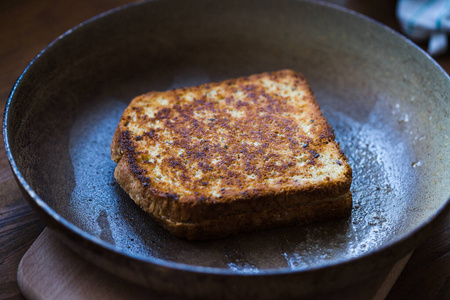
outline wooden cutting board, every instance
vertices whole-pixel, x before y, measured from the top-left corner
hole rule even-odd
[[[176,298],[159,294],[121,279],[93,265],[74,253],[63,244],[49,229],[45,229],[22,258],[18,270],[18,283],[21,291],[26,298],[31,300],[50,299],[109,299],[113,300],[132,299],[156,299],[167,300]],[[395,264],[391,271],[375,294],[375,296],[370,296],[366,299],[381,300],[386,297],[409,259],[412,252]]]

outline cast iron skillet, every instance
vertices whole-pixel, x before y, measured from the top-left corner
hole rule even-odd
[[[33,60],[18,80],[7,103],[3,127],[7,154],[17,180],[32,206],[65,243],[82,256],[119,276],[162,293],[189,297],[248,298],[297,297],[321,294],[333,299],[338,289],[355,296],[354,284],[364,282],[377,286],[395,261],[407,254],[422,240],[433,225],[448,212],[450,156],[448,148],[450,79],[437,64],[413,44],[386,28],[357,14],[316,2],[290,1],[190,1],[174,0],[148,2],[125,6],[89,20],[58,38]],[[163,90],[286,68],[302,72],[310,82],[325,115],[333,127],[354,171],[353,185],[354,207],[350,219],[246,234],[212,242],[189,242],[172,237],[141,211],[115,183],[109,149],[112,136],[121,114],[132,97],[151,90]]]

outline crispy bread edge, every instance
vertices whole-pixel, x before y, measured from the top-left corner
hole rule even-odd
[[[261,212],[256,212],[246,213],[228,216],[224,218],[214,220],[210,220],[200,223],[195,224],[191,223],[181,223],[173,222],[168,219],[157,219],[156,221],[174,235],[178,237],[185,238],[189,240],[209,240],[221,238],[236,234],[280,227],[307,224],[324,220],[328,220],[339,219],[350,216],[352,208],[352,195],[350,191],[339,197],[316,201],[305,204],[299,204],[282,212],[266,210]]]
[[[112,142],[111,145],[111,158],[114,162],[118,163],[122,156],[120,149],[121,149],[120,144],[120,125],[118,125],[113,136]]]
[[[206,202],[201,204],[207,205],[191,205],[191,203],[179,202],[173,199],[155,194],[145,188],[141,182],[132,179],[132,173],[125,160],[121,158],[114,173],[116,180],[135,202],[139,206],[161,225],[174,235],[192,240],[207,240],[224,237],[238,233],[290,225],[303,224],[327,219],[338,219],[349,215],[352,207],[352,195],[348,189],[346,193],[332,197],[325,190],[317,189],[308,193],[283,193],[261,197],[256,201],[237,201],[229,203],[219,203],[213,204]]]

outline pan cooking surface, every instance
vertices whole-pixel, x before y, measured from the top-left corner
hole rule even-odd
[[[450,87],[448,77],[415,47],[383,28],[357,16],[309,2],[281,1],[246,1],[251,10],[243,10],[241,1],[199,1],[200,10],[184,1],[174,1],[177,10],[162,0],[130,7],[81,26],[49,47],[27,70],[14,91],[7,117],[8,137],[14,163],[26,182],[42,201],[35,205],[47,206],[63,218],[93,237],[127,254],[152,261],[159,260],[213,268],[239,273],[259,273],[274,269],[303,270],[349,260],[389,244],[426,222],[448,200],[449,152],[442,145],[448,137],[448,103]],[[122,112],[134,96],[153,90],[162,90],[289,68],[304,74],[312,87],[324,114],[332,125],[353,170],[353,210],[349,219],[244,234],[213,242],[189,242],[171,236],[140,210],[115,182],[113,175],[115,164],[110,158],[110,143]]]
[[[340,112],[323,106],[324,113],[330,121],[354,171],[352,190],[354,199],[354,208],[349,219],[241,235],[213,242],[190,242],[173,237],[154,222],[123,192],[113,177],[115,165],[110,158],[110,144],[116,125],[127,103],[108,96],[96,98],[94,103],[81,110],[70,131],[69,151],[74,174],[75,186],[68,202],[61,206],[56,203],[56,211],[64,211],[63,216],[87,232],[125,251],[145,257],[155,257],[163,260],[208,267],[226,268],[239,272],[258,272],[265,269],[284,268],[301,269],[320,266],[357,256],[393,239],[401,216],[405,213],[401,183],[398,179],[400,170],[396,167],[400,158],[408,163],[411,159],[399,140],[377,126],[377,107],[372,110],[369,123],[363,124]],[[198,82],[206,81],[205,73],[197,70]],[[171,87],[185,84],[175,77]]]

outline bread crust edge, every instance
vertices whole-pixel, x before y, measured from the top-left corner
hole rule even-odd
[[[328,187],[317,187],[313,190],[304,190],[294,193],[286,191],[275,194],[258,197],[257,202],[250,198],[246,198],[224,203],[217,203],[205,201],[201,202],[179,202],[173,198],[153,193],[138,180],[129,180],[134,175],[123,157],[118,163],[114,173],[114,177],[121,187],[139,207],[148,213],[155,221],[161,225],[173,235],[191,240],[210,240],[240,233],[286,226],[311,223],[316,221],[342,218],[350,215],[352,208],[352,195],[347,184],[341,185],[338,190]],[[342,195],[341,190],[347,190]]]

